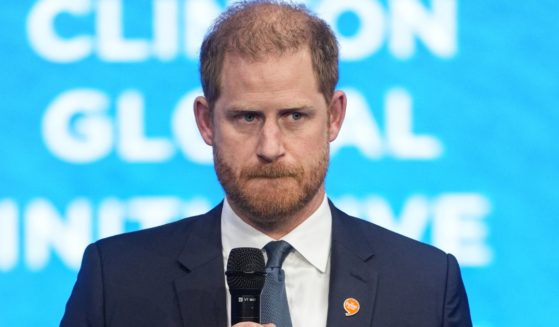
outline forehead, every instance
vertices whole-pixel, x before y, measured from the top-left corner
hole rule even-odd
[[[301,102],[297,105],[312,106],[316,99],[321,97],[313,68],[310,52],[308,48],[281,54],[271,54],[254,59],[235,54],[227,54],[224,59],[220,81],[221,87],[221,94],[216,104],[220,102],[227,102],[231,105],[240,106],[245,104],[241,102],[257,102],[250,104],[255,105],[264,103],[272,105],[275,101],[284,106],[286,102]]]

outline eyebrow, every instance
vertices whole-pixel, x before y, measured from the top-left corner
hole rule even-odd
[[[224,110],[228,113],[235,113],[254,112],[258,112],[262,110],[260,110],[255,108],[243,107],[228,107]]]
[[[310,106],[301,106],[299,107],[291,107],[287,108],[279,109],[281,112],[285,112],[300,111],[313,111],[314,109],[314,107]]]
[[[226,108],[226,112],[229,113],[239,113],[256,112],[260,112],[264,111],[262,109],[247,107],[231,106],[233,107],[230,107]],[[279,112],[283,112],[306,111],[314,111],[315,108],[311,106],[295,106],[293,107],[279,108],[278,110]]]

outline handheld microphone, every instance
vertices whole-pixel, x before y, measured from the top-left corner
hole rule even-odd
[[[228,258],[226,275],[231,297],[231,325],[241,322],[247,321],[260,323],[260,297],[265,281],[265,275],[266,277],[264,258],[261,250],[256,248],[235,248],[231,250]]]

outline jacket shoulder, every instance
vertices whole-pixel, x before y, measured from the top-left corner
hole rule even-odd
[[[398,263],[422,266],[431,265],[442,265],[446,266],[447,258],[447,254],[443,251],[433,246],[408,237],[387,229],[364,219],[351,216],[336,208],[334,208],[337,217],[347,229],[349,235],[360,235],[362,239],[365,239],[368,245],[378,259],[384,259],[394,264]]]
[[[98,240],[94,243],[102,257],[112,256],[121,257],[120,259],[127,260],[126,256],[133,256],[136,254],[144,256],[154,255],[158,257],[169,257],[176,258],[183,249],[189,237],[194,233],[205,230],[210,230],[219,225],[220,219],[221,206],[219,205],[207,213],[201,215],[184,218],[180,220],[159,226],[117,235]]]

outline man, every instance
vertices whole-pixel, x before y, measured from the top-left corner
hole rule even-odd
[[[152,229],[118,236],[96,242],[87,248],[81,270],[62,321],[62,326],[227,326],[229,301],[224,276],[224,268],[230,249],[238,247],[266,248],[273,240],[285,240],[289,246],[281,268],[285,272],[286,308],[282,314],[289,322],[279,326],[471,326],[467,299],[456,259],[434,248],[406,238],[359,219],[349,217],[326,199],[324,183],[329,157],[329,145],[338,135],[345,115],[346,95],[335,89],[338,77],[338,50],[334,34],[324,22],[299,6],[269,1],[253,1],[235,5],[222,14],[205,39],[201,49],[200,67],[204,96],[195,99],[194,112],[201,136],[213,149],[216,172],[226,194],[224,202],[206,214]],[[241,323],[237,326],[261,326],[254,323]]]

